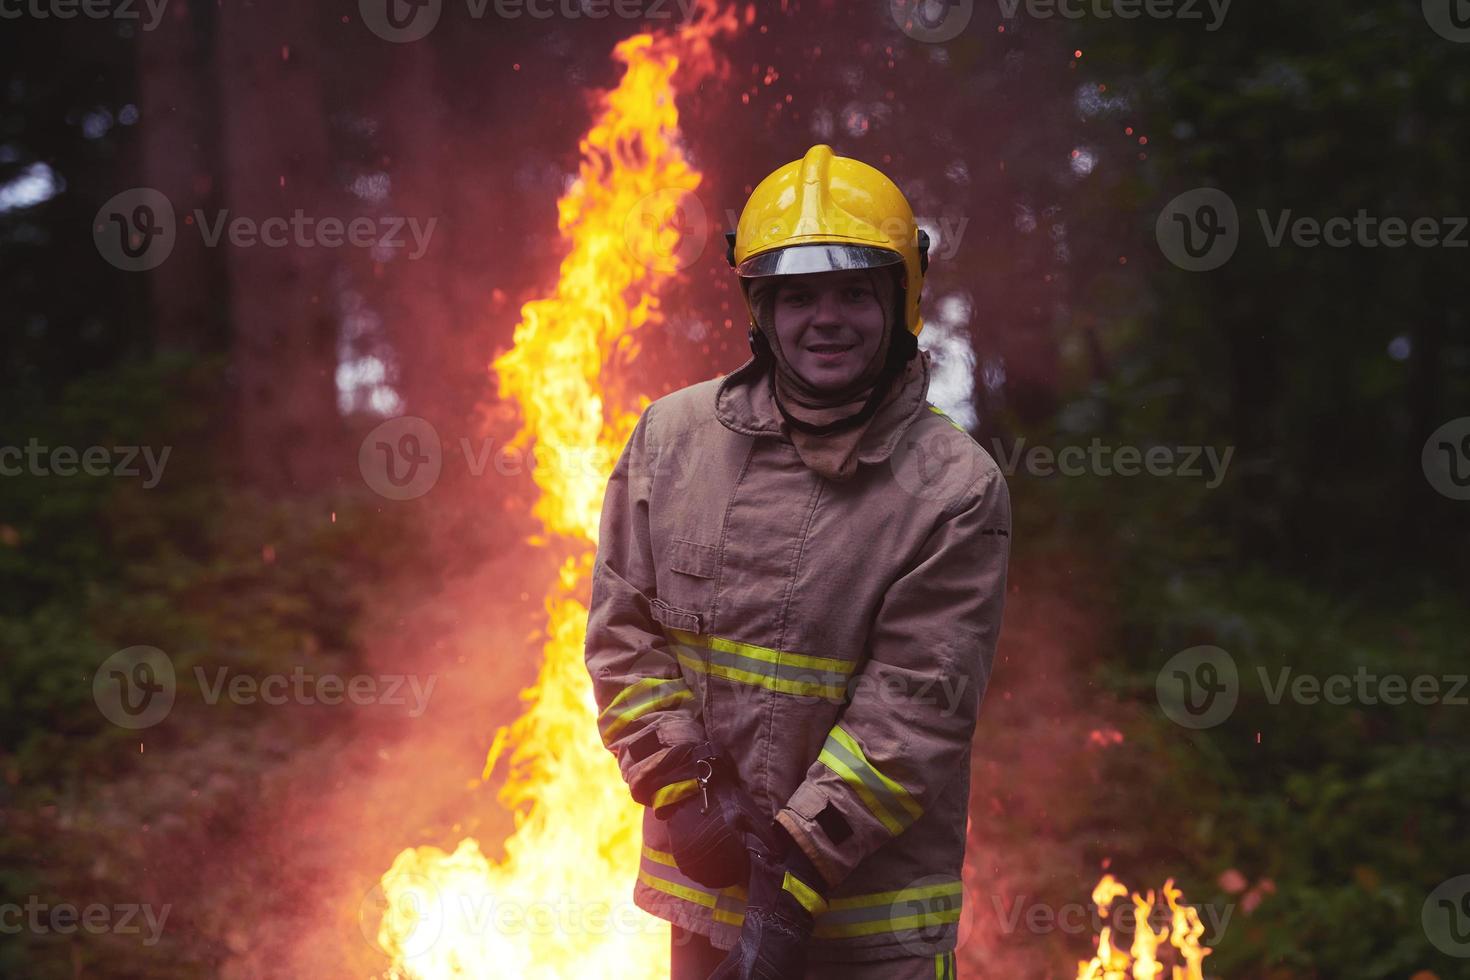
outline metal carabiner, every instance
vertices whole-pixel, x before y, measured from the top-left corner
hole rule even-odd
[[[696,763],[696,778],[699,784],[702,795],[701,814],[708,813],[708,797],[707,786],[714,773],[712,762],[708,759],[699,759]]]

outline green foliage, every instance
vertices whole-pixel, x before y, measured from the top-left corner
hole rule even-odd
[[[356,632],[365,589],[412,556],[404,526],[361,497],[267,501],[229,484],[220,435],[229,430],[218,362],[172,359],[130,364],[80,380],[8,431],[0,442],[23,445],[32,434],[44,446],[168,446],[172,450],[158,486],[144,489],[139,478],[24,474],[6,479],[5,539],[0,545],[0,787],[10,819],[0,834],[0,885],[8,902],[34,895],[49,903],[143,902],[161,857],[226,847],[270,768],[296,745],[322,736],[321,722],[310,732],[239,709],[221,725],[227,703],[205,710],[192,668],[229,666],[236,675],[354,669],[364,644]],[[197,977],[207,967],[186,918],[199,912],[173,895],[154,895],[153,902],[175,904],[161,943],[147,947],[130,936],[30,934],[0,955],[0,974],[46,978],[105,969],[108,976]],[[167,721],[141,734],[108,724],[92,697],[92,676],[108,655],[131,645],[157,646],[171,658],[178,680],[178,700]],[[161,771],[147,753],[166,753],[172,761]]]
[[[1470,756],[1463,751],[1467,727],[1464,646],[1470,614],[1455,591],[1437,588],[1403,604],[1383,595],[1372,576],[1361,576],[1358,590],[1337,592],[1240,557],[1201,517],[1209,498],[1172,480],[1143,480],[1126,496],[1106,488],[1107,478],[1022,478],[1011,485],[1022,527],[1017,539],[1057,553],[1083,539],[1100,567],[1118,572],[1111,580],[1121,618],[1115,650],[1101,670],[1102,682],[1154,719],[1129,737],[1135,751],[1160,763],[1138,784],[1166,803],[1151,810],[1146,827],[1184,827],[1184,839],[1143,843],[1112,835],[1117,855],[1135,863],[1157,861],[1181,877],[1189,900],[1234,907],[1232,921],[1210,962],[1213,975],[1325,977],[1365,980],[1404,977],[1425,968],[1445,979],[1470,973],[1430,944],[1420,923],[1421,906],[1434,886],[1470,867],[1470,847],[1460,830],[1470,806]],[[1239,673],[1240,701],[1225,722],[1199,732],[1176,727],[1157,707],[1155,679],[1169,656],[1196,645],[1218,645],[1230,654]],[[1219,891],[1216,881],[1229,868],[1275,887],[1247,914],[1240,895]],[[1413,678],[1435,678],[1438,703],[1415,703]],[[1302,676],[1323,680],[1341,674],[1331,702],[1314,685],[1292,690]],[[1391,675],[1405,678],[1401,704],[1390,704],[1378,681]],[[1114,811],[1104,799],[1095,801],[1103,814]]]

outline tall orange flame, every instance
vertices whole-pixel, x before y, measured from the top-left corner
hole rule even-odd
[[[524,421],[511,445],[551,449],[554,464],[532,470],[541,493],[532,511],[547,533],[530,539],[533,545],[564,548],[566,556],[546,598],[547,635],[539,677],[521,696],[530,705],[521,717],[496,732],[482,779],[509,749],[509,773],[497,799],[515,814],[516,827],[501,863],[491,863],[474,838],[464,838],[451,855],[430,845],[402,850],[380,882],[386,907],[377,929],[377,943],[393,957],[389,977],[411,980],[498,976],[541,978],[666,975],[669,927],[631,905],[643,810],[630,800],[613,758],[598,741],[595,702],[583,658],[586,606],[603,489],[619,452],[650,399],[639,393],[636,410],[623,409],[617,379],[603,377],[604,366],[637,356],[637,330],[661,320],[658,295],[703,244],[703,228],[671,225],[668,219],[702,182],[680,147],[674,82],[689,86],[716,71],[711,39],[736,27],[734,13],[701,0],[683,26],[672,34],[639,34],[617,44],[613,55],[627,67],[618,87],[601,95],[597,117],[579,144],[582,159],[578,179],[558,202],[558,228],[568,249],[551,295],[523,305],[512,348],[493,361],[500,397],[517,401]]]

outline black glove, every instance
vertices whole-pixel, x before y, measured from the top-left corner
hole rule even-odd
[[[828,886],[811,862],[779,824],[772,823],[772,835],[778,840],[778,854],[758,845],[750,850],[751,871],[744,920],[738,941],[725,960],[710,975],[709,980],[801,980],[805,976],[808,940],[814,925],[814,916],[825,909]]]
[[[709,741],[697,746],[667,772],[665,786],[654,795],[654,815],[667,823],[670,840],[670,850],[680,871],[699,884],[713,888],[723,888],[747,880],[749,873],[747,835],[763,836],[766,819],[739,781],[731,764]]]

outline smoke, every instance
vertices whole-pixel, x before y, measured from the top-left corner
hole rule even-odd
[[[936,316],[927,320],[919,336],[920,347],[930,352],[932,363],[929,400],[965,428],[972,431],[977,427],[978,419],[974,403],[974,373],[976,355],[971,343],[969,324],[973,311],[973,300],[967,292],[954,292],[944,296],[935,304]]]

